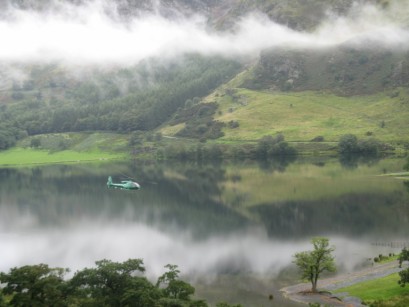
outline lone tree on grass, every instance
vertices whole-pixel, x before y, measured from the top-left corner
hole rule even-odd
[[[331,272],[335,272],[336,270],[335,262],[332,253],[336,248],[329,246],[329,238],[317,237],[316,238],[312,238],[311,243],[313,244],[314,250],[310,251],[305,251],[294,254],[294,262],[298,267],[301,271],[302,275],[302,279],[306,279],[310,281],[312,285],[311,292],[317,292],[317,284],[320,274],[325,271]]]

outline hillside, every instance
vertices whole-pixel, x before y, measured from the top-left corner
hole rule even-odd
[[[262,53],[252,75],[244,81],[242,86],[251,89],[290,91],[317,90],[329,90],[341,96],[347,96],[367,94],[371,94],[399,87],[405,87],[409,85],[409,53],[405,50],[398,49],[396,50],[368,43],[365,47],[357,47],[346,45],[333,48],[318,49],[278,50],[267,50]]]
[[[289,142],[337,142],[343,134],[355,134],[361,139],[376,139],[395,148],[408,148],[409,140],[406,121],[409,110],[409,52],[407,34],[409,4],[400,0],[354,1],[348,0],[314,1],[244,0],[214,1],[165,0],[161,1],[77,1],[27,1],[2,2],[1,24],[7,33],[5,46],[13,45],[0,54],[0,149],[11,148],[18,141],[41,134],[106,132],[123,134],[132,145],[145,141],[152,142],[154,134],[204,142],[211,139],[224,144],[256,141],[266,135],[283,134]],[[29,27],[37,27],[39,35],[36,41],[30,39]],[[67,31],[65,37],[58,33],[57,45],[53,43],[57,30]],[[22,35],[20,45],[14,45],[13,35]],[[52,25],[56,28],[55,32],[49,30]],[[60,150],[68,148],[61,145]]]
[[[404,88],[394,91],[373,95],[342,97],[330,93],[309,91],[291,93],[252,91],[244,89],[237,89],[236,94],[240,99],[235,101],[228,96],[224,98],[220,104],[220,114],[215,118],[227,124],[223,130],[225,134],[220,140],[230,141],[249,140],[256,140],[265,135],[281,133],[290,141],[309,142],[318,139],[337,143],[343,134],[354,134],[361,138],[375,138],[395,145],[403,142],[408,144],[409,139],[405,128],[409,109],[409,92]],[[238,128],[228,126],[230,122],[237,122]]]
[[[235,26],[237,20],[244,17],[252,12],[260,12],[267,15],[270,20],[297,30],[312,30],[319,26],[329,15],[336,16],[345,16],[355,6],[359,4],[374,4],[383,8],[387,8],[395,3],[401,3],[405,0],[311,0],[307,1],[299,0],[286,1],[278,0],[258,0],[254,1],[244,0],[164,0],[158,1],[144,0],[140,1],[124,0],[115,0],[111,1],[102,1],[102,9],[106,10],[109,15],[127,22],[133,17],[151,13],[159,14],[168,18],[180,18],[199,14],[207,18],[208,25],[217,30],[228,31]],[[65,4],[54,0],[21,0],[17,1],[0,3],[0,7],[4,13],[11,7],[16,7],[26,11],[33,10],[43,12],[60,10]],[[67,0],[65,3],[77,6],[87,5],[94,1],[86,0]]]

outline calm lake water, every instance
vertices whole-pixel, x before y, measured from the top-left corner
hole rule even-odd
[[[121,163],[59,165],[0,170],[0,271],[7,271],[12,267],[30,264],[46,263],[51,266],[68,267],[74,270],[93,265],[95,261],[105,258],[121,262],[129,258],[142,258],[147,268],[147,275],[154,279],[164,272],[164,266],[169,263],[178,265],[184,277],[196,287],[198,297],[206,299],[210,302],[228,301],[246,306],[297,306],[281,298],[279,288],[299,281],[291,260],[296,252],[310,249],[309,239],[314,236],[327,236],[336,247],[335,254],[339,272],[347,272],[370,264],[369,260],[380,253],[399,252],[404,243],[408,244],[407,234],[409,229],[409,183],[381,174],[402,170],[403,159],[387,159],[371,161],[341,161],[335,158],[299,159],[293,161],[281,161],[269,163],[228,163],[212,164],[154,163],[134,161]],[[142,186],[140,191],[107,190],[106,183],[109,174],[118,182],[126,175],[134,177]],[[268,301],[269,293],[274,295],[274,301]],[[399,248],[388,247],[392,243]]]

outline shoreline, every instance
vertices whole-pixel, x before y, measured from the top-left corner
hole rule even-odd
[[[375,264],[374,266],[357,271],[319,280],[318,285],[321,291],[317,293],[310,292],[311,287],[311,283],[302,283],[285,287],[280,290],[285,298],[303,304],[315,303],[326,304],[332,306],[343,306],[360,307],[364,306],[359,298],[349,296],[348,293],[341,293],[331,294],[331,291],[346,287],[355,284],[366,281],[383,277],[400,271],[408,267],[408,264],[404,265],[400,268],[397,260],[382,264]]]

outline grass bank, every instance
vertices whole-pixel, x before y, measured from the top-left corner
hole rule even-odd
[[[5,166],[9,165],[14,166],[34,164],[66,163],[74,163],[90,161],[102,161],[122,158],[125,155],[121,154],[110,153],[98,151],[86,152],[80,152],[71,150],[67,150],[56,152],[51,152],[46,150],[27,148],[16,147],[9,150],[3,151],[0,152],[0,165]]]
[[[109,133],[97,133],[71,133],[49,134],[28,137],[18,142],[16,146],[10,149],[4,151],[0,151],[0,165],[10,165],[15,166],[33,164],[68,163],[75,163],[89,161],[102,161],[123,158],[127,151],[127,138],[125,135]],[[37,140],[35,148],[32,146],[33,140]]]
[[[356,284],[348,287],[338,289],[333,293],[343,293],[347,292],[350,296],[359,297],[365,304],[369,305],[374,304],[374,306],[409,306],[409,287],[402,287],[398,285],[399,276],[397,272],[396,273],[380,278]]]

